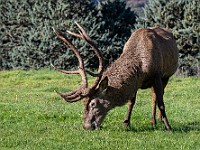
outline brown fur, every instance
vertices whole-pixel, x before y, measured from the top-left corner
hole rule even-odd
[[[156,97],[155,90],[158,90],[163,87],[162,92],[164,92],[164,87],[166,86],[163,82],[168,81],[169,77],[173,75],[177,69],[178,63],[178,50],[176,46],[176,43],[171,32],[164,28],[158,27],[154,27],[152,28],[144,29],[140,29],[134,32],[131,36],[127,42],[124,47],[123,52],[120,57],[105,70],[102,77],[102,82],[106,76],[108,79],[108,85],[106,88],[106,92],[104,92],[103,96],[99,96],[99,94],[95,94],[91,96],[85,100],[85,122],[88,122],[87,118],[90,111],[89,104],[93,98],[99,97],[109,102],[109,108],[105,109],[106,112],[115,107],[123,105],[129,101],[130,101],[129,108],[125,122],[125,126],[130,125],[130,117],[133,105],[134,105],[137,91],[139,88],[144,89],[152,87],[152,97],[153,101],[152,110],[152,124],[155,125],[155,104],[161,102],[160,110],[163,111],[164,105],[163,99],[157,95],[157,100]],[[167,130],[170,130],[170,127],[164,110],[162,116],[167,119],[165,121]],[[159,85],[159,79],[162,81],[161,86],[157,88],[154,85],[157,79]],[[164,93],[160,93],[162,98]]]
[[[103,77],[107,76],[109,81],[108,83],[109,87],[112,87],[110,92],[107,92],[110,98],[109,99],[118,105],[123,105],[134,96],[139,88],[143,89],[148,88],[152,86],[152,78],[154,78],[154,75],[158,73],[161,74],[161,78],[168,78],[173,75],[176,70],[178,62],[178,52],[175,45],[175,42],[171,33],[166,33],[163,35],[158,35],[163,33],[163,28],[157,27],[150,29],[140,29],[134,32],[126,44],[125,44],[123,52],[119,58],[103,73]],[[115,88],[116,90],[116,95],[115,92]],[[113,96],[118,95],[120,96]]]

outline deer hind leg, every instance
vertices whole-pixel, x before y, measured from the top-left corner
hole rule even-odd
[[[152,88],[152,116],[151,123],[154,128],[156,125],[156,117],[155,119],[156,113],[156,95],[154,91],[154,89],[152,86],[151,90]],[[160,111],[159,110],[159,112],[160,112]],[[162,118],[162,115],[161,116]]]
[[[156,95],[154,91],[154,89],[152,86],[152,118],[151,122],[154,127],[156,126],[156,117],[155,119],[156,113],[156,106],[157,102],[156,99]],[[163,96],[164,94],[164,90],[168,82],[169,78],[163,78],[162,80],[163,92]],[[158,120],[162,121],[162,114],[159,108],[158,110]]]
[[[163,83],[159,74],[155,76],[154,83],[152,89],[152,93],[153,93],[155,94],[151,94],[155,96],[155,102],[153,104],[153,106],[154,110],[152,109],[153,110],[151,111],[155,111],[155,104],[156,102],[158,105],[158,106],[161,116],[160,114],[161,118],[163,118],[164,123],[167,130],[171,130],[171,128],[169,124],[165,110],[165,107],[163,99],[164,89],[165,85],[166,87],[167,82],[164,83],[164,81]],[[153,118],[152,121],[156,122],[154,121],[155,119],[155,112],[152,112],[152,115],[153,115],[152,118]]]
[[[135,97],[130,100],[128,104],[128,109],[125,119],[123,123],[123,125],[125,128],[129,126],[130,126],[130,121],[133,107],[135,103],[136,98],[136,94]]]
[[[164,92],[165,88],[167,85],[169,78],[163,78],[162,81],[163,90],[163,94],[164,96]],[[162,114],[160,110],[159,110],[158,114],[158,118],[161,122],[162,120]]]

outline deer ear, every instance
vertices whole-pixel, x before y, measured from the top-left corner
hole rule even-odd
[[[107,89],[108,85],[108,77],[106,76],[99,84],[98,92],[99,90],[99,92],[103,92]]]

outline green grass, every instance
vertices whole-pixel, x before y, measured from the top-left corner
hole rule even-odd
[[[138,150],[143,149],[152,150],[150,149],[159,150],[164,149],[171,150],[176,149],[191,150],[200,148],[200,87],[200,78],[194,77],[183,78],[177,77],[173,77],[170,81],[167,87],[164,99],[165,100],[167,115],[174,132],[168,132],[164,130],[164,125],[158,122],[156,129],[152,128],[150,124],[151,114],[151,90],[141,90],[138,92],[137,101],[133,111],[131,128],[127,129],[122,128],[122,123],[128,106],[119,107],[112,110],[108,115],[103,124],[103,129],[96,131],[86,131],[82,128],[83,120],[83,101],[71,104],[66,103],[58,97],[54,90],[63,91],[69,91],[79,86],[81,78],[77,75],[64,75],[52,70],[45,69],[37,71],[36,70],[26,71],[0,71],[0,149],[11,149],[15,150],[22,149],[73,149],[77,150],[86,149],[100,149],[104,150],[111,149],[115,150],[132,149]],[[89,78],[91,84],[93,79]]]

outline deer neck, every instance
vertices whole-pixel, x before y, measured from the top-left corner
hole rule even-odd
[[[128,100],[132,99],[135,95],[137,91],[138,83],[138,75],[139,71],[138,69],[139,64],[136,63],[135,56],[131,57],[131,60],[129,57],[125,56],[122,54],[120,58],[119,58],[109,67],[107,69],[104,73],[103,75],[104,77],[107,76],[109,81],[108,84],[109,86],[107,90],[107,95],[106,93],[107,98],[111,103],[113,107],[123,105],[128,102]]]

